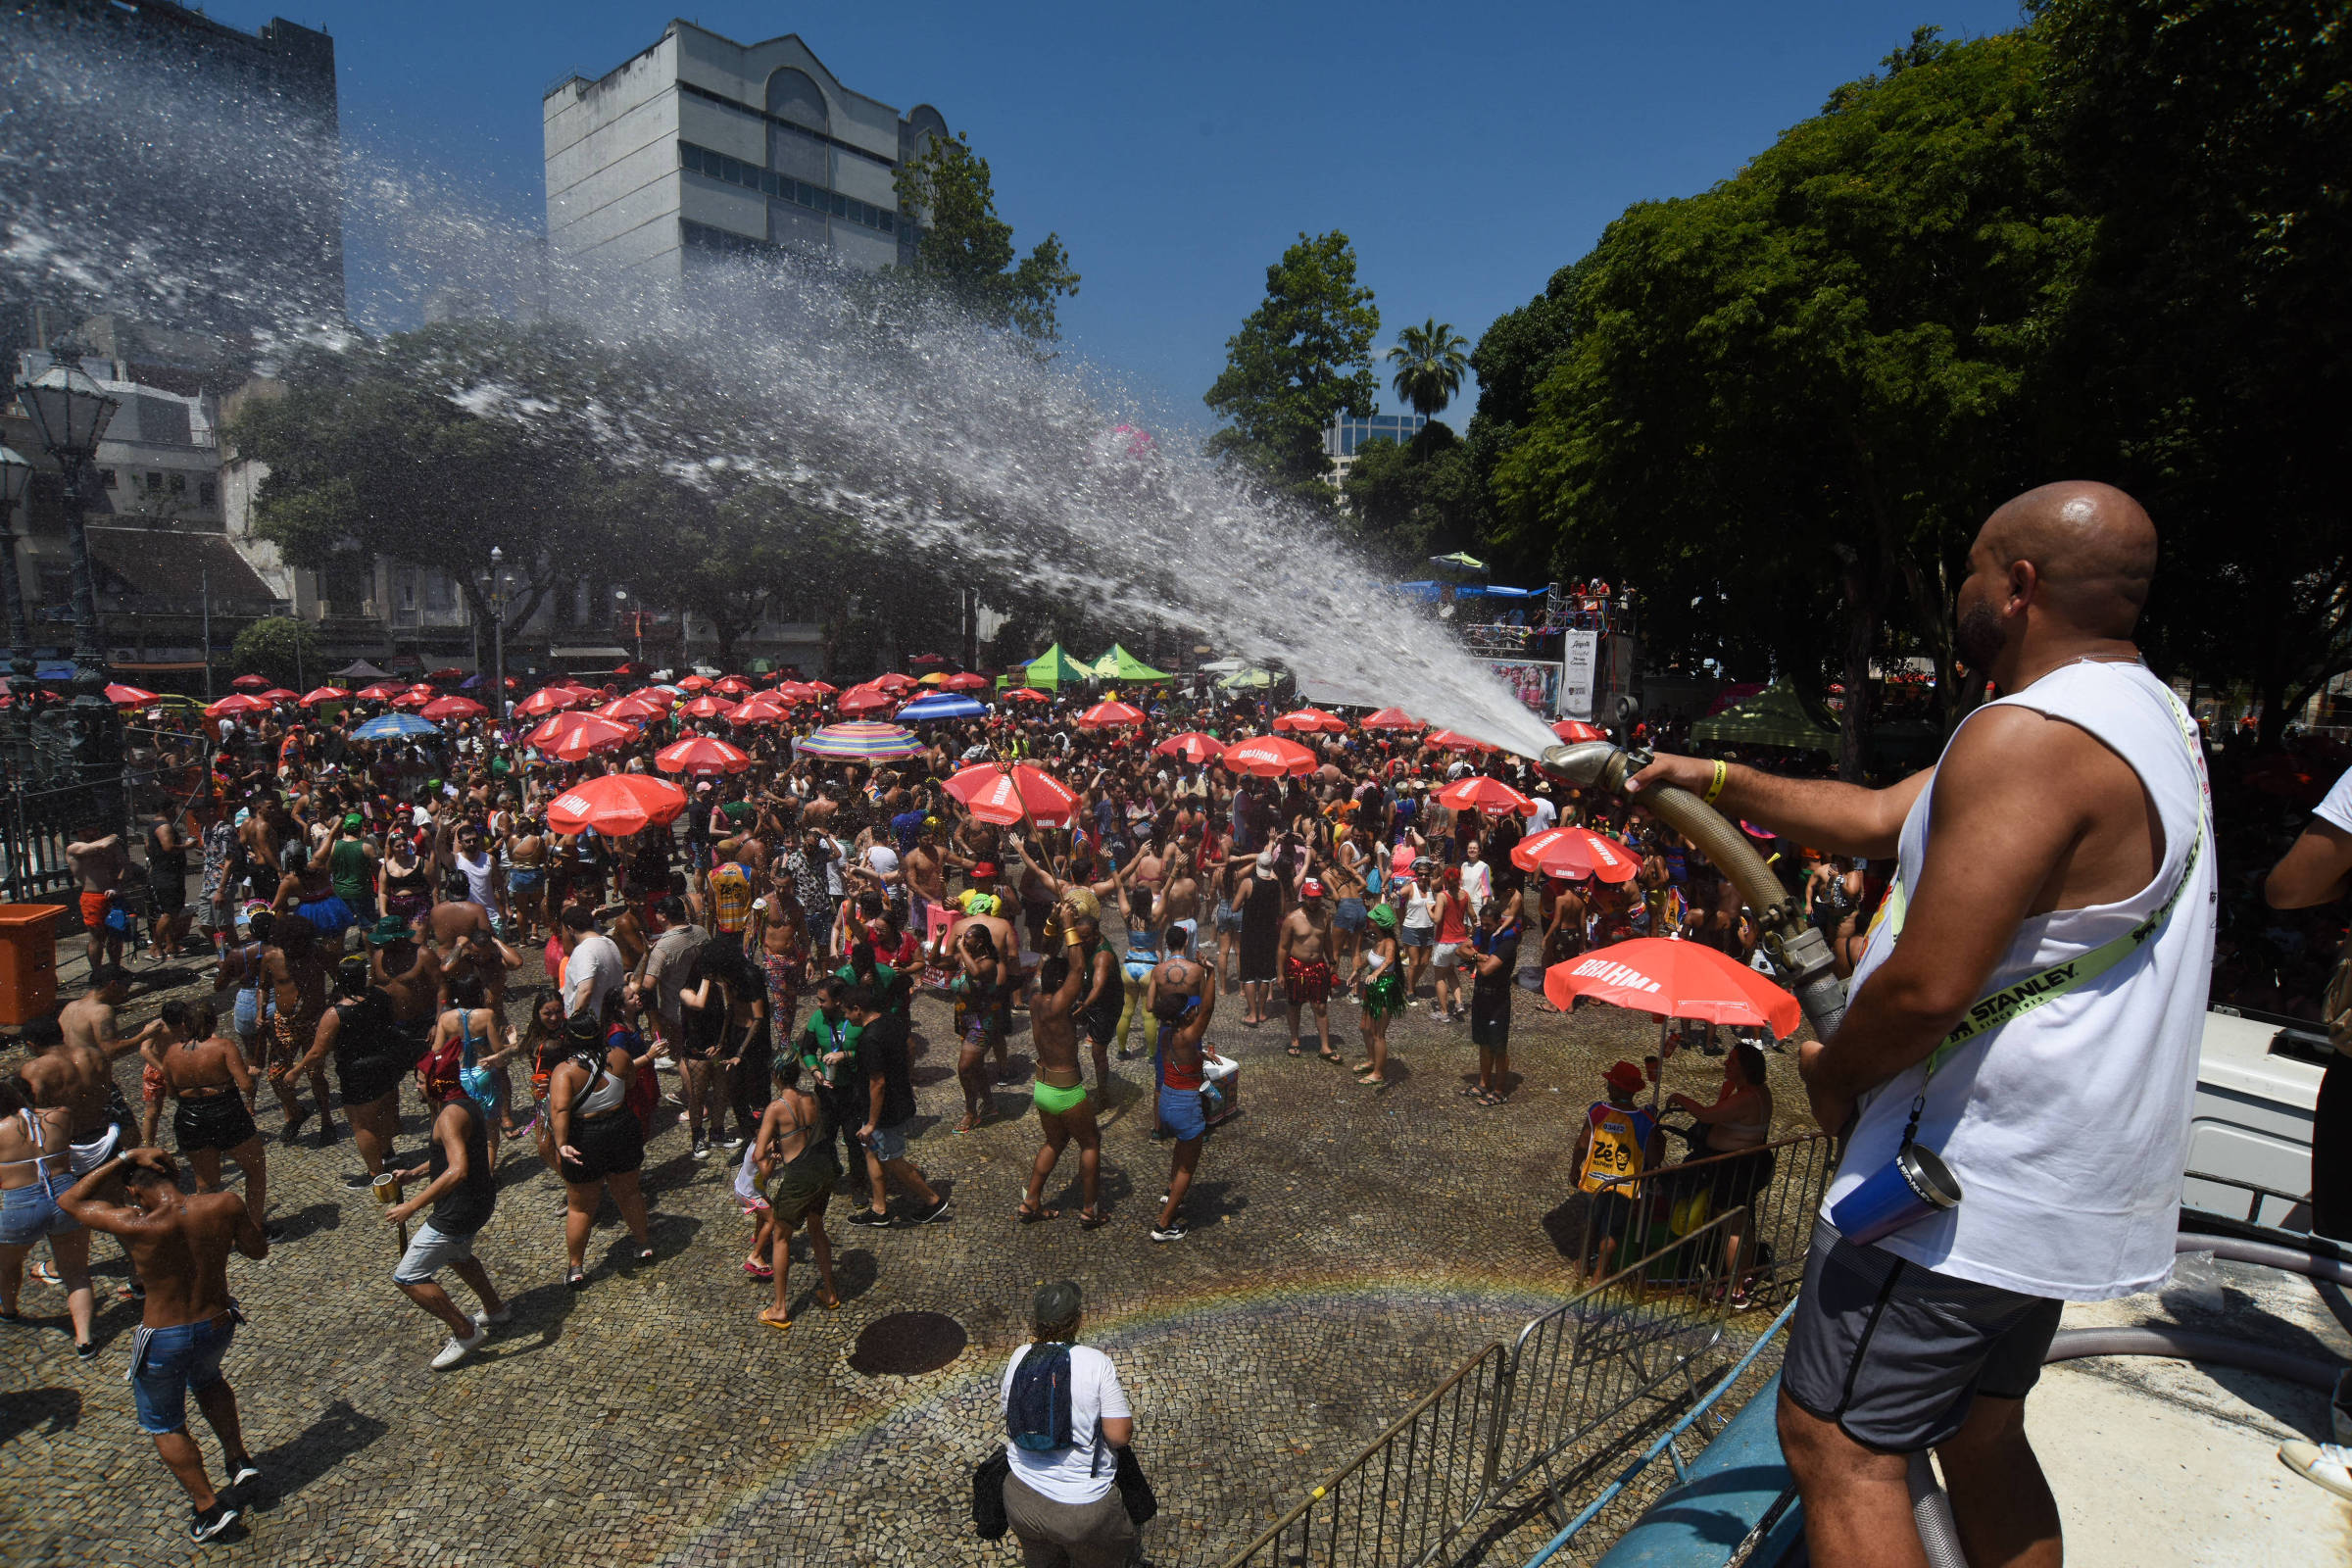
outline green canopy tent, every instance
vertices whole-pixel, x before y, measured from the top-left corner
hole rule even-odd
[[[1430,558],[1431,564],[1448,568],[1456,572],[1484,574],[1489,570],[1486,563],[1459,551]]]
[[[1130,684],[1172,679],[1171,675],[1151,666],[1118,644],[1093,663],[1092,669],[1097,678]]]
[[[1838,728],[1821,722],[1807,711],[1792,686],[1784,680],[1690,726],[1692,741],[1709,745],[1766,745],[1837,753],[1840,742]]]
[[[1275,679],[1269,670],[1253,667],[1247,667],[1233,673],[1218,683],[1221,689],[1230,691],[1262,690],[1271,686]]]
[[[1095,671],[1089,666],[1069,657],[1056,642],[1035,660],[1000,679],[1000,688],[1024,685],[1043,690],[1054,690],[1064,684],[1074,684],[1095,678]]]

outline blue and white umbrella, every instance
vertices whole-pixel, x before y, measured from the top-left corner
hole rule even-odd
[[[354,739],[366,741],[408,738],[416,736],[440,733],[439,726],[412,713],[392,713],[368,720],[352,732]]]
[[[988,710],[984,704],[959,694],[938,693],[919,698],[901,709],[895,717],[902,722],[965,718],[983,716]]]

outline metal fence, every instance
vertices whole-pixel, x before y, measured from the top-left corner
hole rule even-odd
[[[1566,1520],[1565,1491],[1672,1412],[1697,1398],[1742,1347],[1729,1327],[1736,1304],[1781,1307],[1799,1288],[1813,1222],[1833,1169],[1833,1141],[1810,1132],[1732,1155],[1712,1156],[1629,1178],[1587,1212],[1584,1257],[1636,1258],[1524,1327],[1509,1345],[1490,1344],[1237,1553],[1223,1560],[1225,1568],[1419,1568],[1434,1561],[1514,1490],[1535,1484],[1558,1520]]]
[[[94,818],[120,809],[125,819],[103,824],[125,835],[125,851],[143,839],[143,824],[168,811],[179,817],[183,834],[191,829],[183,813],[208,775],[212,747],[203,735],[126,727],[120,796],[110,803],[106,794],[83,782],[56,783],[11,773],[6,800],[0,803],[0,893],[11,903],[32,902],[71,893],[78,885],[65,849],[99,824]],[[144,886],[135,875],[125,886]]]
[[[1725,1332],[1729,1298],[1717,1274],[1683,1275],[1672,1254],[1723,1258],[1725,1232],[1752,1221],[1744,1209],[1723,1214],[1587,1290],[1524,1328],[1511,1347],[1492,1343],[1225,1563],[1227,1568],[1419,1568],[1434,1561],[1516,1483],[1547,1467],[1571,1448],[1694,1396]]]

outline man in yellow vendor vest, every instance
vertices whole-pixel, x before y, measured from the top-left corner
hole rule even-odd
[[[1621,1059],[1604,1073],[1607,1099],[1589,1105],[1571,1162],[1581,1191],[1593,1195],[1584,1256],[1592,1260],[1592,1278],[1604,1278],[1633,1214],[1638,1189],[1630,1180],[1662,1163],[1662,1139],[1653,1116],[1633,1102],[1646,1081],[1642,1068]]]

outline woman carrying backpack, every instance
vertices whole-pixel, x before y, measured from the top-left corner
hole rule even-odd
[[[1082,1317],[1082,1295],[1076,1282],[1060,1281],[1040,1287],[1033,1304],[1033,1343],[1014,1354],[1002,1381],[1009,1470],[1003,1488],[1005,1516],[1022,1544],[1025,1568],[1124,1568],[1138,1531],[1117,1482],[1120,1452],[1132,1440],[1135,1421],[1110,1358],[1099,1350],[1075,1344]]]

